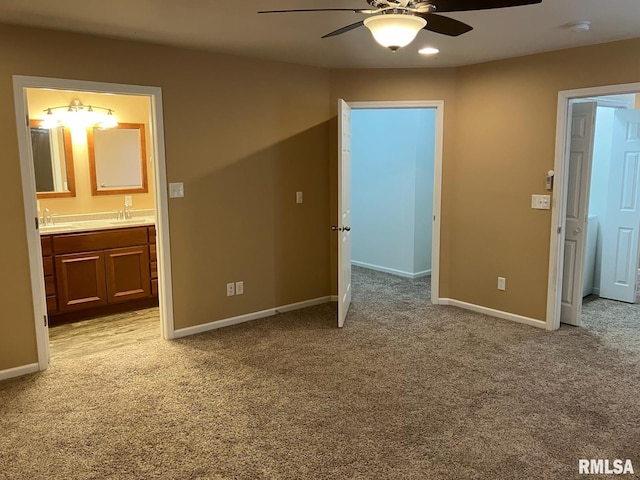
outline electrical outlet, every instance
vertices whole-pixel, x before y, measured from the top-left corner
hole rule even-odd
[[[506,289],[506,278],[504,277],[498,277],[498,282],[497,286],[498,290],[505,291]]]
[[[132,207],[133,206],[132,201],[132,196],[130,195],[125,195],[124,198],[124,202],[125,206],[130,207]]]
[[[244,292],[244,285],[243,281],[239,281],[235,283],[235,287],[236,295],[242,295]]]
[[[227,292],[227,296],[234,296],[235,294],[235,284],[233,283],[228,283],[226,287]]]

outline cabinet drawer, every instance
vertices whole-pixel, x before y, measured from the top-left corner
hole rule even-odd
[[[46,277],[45,278],[45,291],[47,296],[56,294],[55,278],[52,276],[48,276]]]
[[[54,295],[50,295],[46,297],[47,311],[49,315],[57,313],[57,297]]]
[[[53,251],[52,246],[52,237],[49,235],[45,236],[40,236],[42,252],[42,256],[51,256]]]
[[[147,244],[148,240],[148,236],[147,227],[136,227],[94,232],[87,232],[72,234],[53,235],[53,250],[56,255],[109,249]]]
[[[53,258],[51,257],[44,257],[43,259],[43,263],[44,275],[47,276],[53,276],[54,274],[54,265]]]

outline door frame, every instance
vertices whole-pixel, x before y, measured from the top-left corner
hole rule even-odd
[[[150,124],[152,141],[154,152],[154,170],[157,243],[161,337],[168,340],[174,338],[172,281],[170,255],[168,205],[168,198],[166,186],[166,162],[164,146],[164,131],[161,88],[157,87],[98,82],[44,77],[13,75],[14,100],[22,184],[27,243],[29,258],[31,283],[39,369],[45,371],[49,362],[48,327],[43,320],[47,314],[40,237],[39,231],[34,223],[37,219],[37,205],[34,168],[31,159],[31,148],[28,129],[28,112],[26,88],[43,88],[129,95],[146,96],[150,98]]]
[[[566,215],[568,188],[568,172],[570,137],[571,132],[568,123],[570,119],[569,113],[570,101],[577,99],[589,99],[593,97],[622,94],[640,93],[640,82],[632,83],[602,86],[560,91],[558,95],[554,171],[554,190],[552,198],[549,262],[547,294],[546,328],[550,330],[557,330],[560,326],[560,316],[564,254],[564,220]],[[584,258],[578,260],[583,263]]]
[[[420,101],[348,101],[344,101],[353,109],[398,109],[421,108],[436,108],[435,136],[433,200],[432,244],[431,259],[431,304],[439,304],[440,243],[441,217],[442,162],[444,119],[444,100]]]

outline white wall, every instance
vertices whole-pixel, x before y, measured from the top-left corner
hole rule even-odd
[[[433,198],[433,178],[435,143],[435,109],[354,109],[352,113],[352,259],[354,264],[407,276],[416,277],[431,272],[431,249]]]

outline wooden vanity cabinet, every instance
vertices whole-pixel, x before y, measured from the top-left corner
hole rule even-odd
[[[41,237],[42,254],[44,275],[47,310],[51,315],[57,313],[57,302],[56,287],[55,270],[53,256],[52,241],[51,236]]]
[[[128,301],[140,309],[139,302],[146,299],[153,300],[149,237],[149,227],[144,226],[87,232],[67,233],[42,237],[43,251],[43,262],[53,265],[53,272],[49,277],[45,266],[45,285],[48,277],[52,288],[52,308],[55,300],[55,310],[49,307],[49,290],[47,290],[48,315],[61,315],[84,311],[97,314],[106,313],[106,309],[120,305],[118,311],[126,310]],[[45,244],[50,245],[51,255],[45,257]]]

